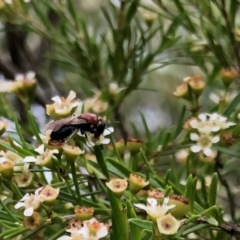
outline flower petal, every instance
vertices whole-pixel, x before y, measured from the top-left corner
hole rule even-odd
[[[62,103],[62,99],[58,96],[53,97],[51,99],[55,102],[61,104]]]
[[[196,153],[201,151],[201,147],[197,145],[194,145],[190,147],[190,148],[192,152]]]
[[[26,217],[32,216],[34,211],[33,207],[30,207],[24,210],[24,216],[28,216]]]
[[[192,128],[196,129],[194,128],[198,128],[198,121],[195,119],[193,119],[189,121],[189,124]]]
[[[203,150],[203,153],[207,156],[211,156],[213,152],[213,150],[211,148],[207,148]]]
[[[25,206],[25,203],[21,202],[19,202],[13,207],[16,209],[18,209]]]
[[[18,81],[23,81],[25,77],[23,74],[16,74],[15,76],[15,80]]]
[[[34,150],[40,154],[44,153],[44,147],[45,149],[44,144],[42,144],[37,148]]]
[[[198,141],[199,139],[199,135],[195,133],[191,133],[190,135],[190,139],[193,141]]]
[[[76,93],[75,92],[71,90],[67,98],[67,101],[70,102],[75,98],[76,98]]]
[[[33,80],[35,78],[36,74],[35,72],[31,71],[30,71],[26,73],[26,78],[29,80]]]
[[[108,135],[114,132],[114,128],[113,127],[109,127],[105,129],[103,133],[104,136]]]
[[[206,122],[207,120],[207,115],[204,113],[200,114],[199,113],[198,117],[202,122]]]
[[[150,206],[155,207],[159,204],[158,203],[156,199],[157,198],[149,198],[151,197],[147,198],[147,202]]]
[[[73,240],[73,238],[69,236],[65,235],[63,236],[62,236],[56,239],[59,240]]]
[[[110,143],[110,139],[106,138],[102,139],[100,143],[103,144],[109,144]]]
[[[220,137],[217,135],[215,136],[211,139],[212,144],[213,143],[216,143],[220,141]]]
[[[146,210],[147,206],[143,204],[134,204],[134,206],[140,209]]]
[[[25,162],[36,162],[36,158],[32,156],[28,156],[24,158],[23,161],[23,162],[27,163]]]
[[[105,226],[101,226],[99,230],[97,232],[96,237],[99,239],[104,237],[108,235],[108,228],[104,225]]]
[[[27,194],[24,195],[20,201],[24,201],[30,196],[28,192]]]
[[[0,92],[12,92],[15,87],[15,86],[14,82],[7,81],[9,82],[5,81],[3,82],[2,80],[0,83]]]

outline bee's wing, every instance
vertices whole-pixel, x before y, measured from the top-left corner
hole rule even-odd
[[[56,131],[58,130],[65,125],[79,125],[87,122],[85,121],[87,120],[82,119],[77,116],[72,116],[67,118],[54,121],[52,121],[45,126],[45,132],[51,130]]]

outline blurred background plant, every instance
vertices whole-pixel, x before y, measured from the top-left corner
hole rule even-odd
[[[239,2],[235,0],[190,1],[186,0],[140,0],[89,1],[59,0],[0,0],[0,75],[0,114],[2,118],[0,124],[1,142],[0,172],[1,176],[0,239],[116,239],[240,239],[240,214],[238,201],[240,180],[239,173],[239,104],[240,100],[239,87],[240,58],[239,31]],[[85,147],[86,140],[77,136],[66,145],[51,147],[42,135],[45,124],[51,120],[63,119],[83,112],[90,112],[106,117],[108,124],[114,125],[115,131],[110,137],[112,142],[101,151],[100,146]],[[25,207],[24,211],[16,210]]]

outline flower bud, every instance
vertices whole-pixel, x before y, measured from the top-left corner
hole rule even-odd
[[[176,92],[173,92],[174,95],[180,98],[182,98],[186,100],[190,100],[191,99],[189,93],[188,85],[185,83],[183,84],[182,84],[178,86],[177,87],[175,91]]]
[[[27,71],[26,75],[21,74],[17,74],[13,83],[11,92],[13,92],[23,103],[27,103],[33,94],[37,83],[35,76],[35,72],[30,72],[32,71],[28,72]]]
[[[169,198],[169,204],[173,204],[176,205],[175,207],[169,210],[169,214],[170,213],[175,217],[179,219],[181,219],[188,213],[189,209],[189,201],[183,197],[182,196],[174,195],[170,195]]]
[[[50,205],[54,204],[54,203],[56,199],[59,194],[60,189],[58,188],[54,188],[49,185],[46,185],[46,186],[42,188],[39,192],[39,194],[43,199],[45,203]]]
[[[139,7],[138,10],[142,16],[148,26],[151,27],[153,22],[154,22],[154,21],[158,16],[158,14],[154,12],[141,7]]]
[[[77,218],[74,218],[70,220],[67,224],[67,229],[71,231],[72,230],[80,230],[82,227],[82,221]]]
[[[117,150],[121,157],[122,156],[123,156],[125,151],[125,147],[124,140],[122,139],[120,140],[116,143],[115,142],[115,146]],[[109,145],[109,149],[112,150],[113,148],[113,146],[111,145]]]
[[[120,155],[120,156],[124,156],[125,150],[127,150],[129,151],[131,155],[135,155],[140,152],[140,150],[143,146],[143,141],[139,139],[133,138],[128,138],[126,144],[126,146],[123,139],[120,140],[116,143],[115,144],[117,150]],[[110,144],[109,149],[111,149],[112,150],[113,148]]]
[[[238,75],[239,75],[236,69],[224,69],[220,71],[220,76],[223,83],[226,88],[227,88],[232,84],[230,83],[234,82]]]
[[[130,191],[134,194],[138,192],[143,189],[143,188],[149,184],[149,181],[145,181],[142,177],[134,174],[130,174],[129,179],[129,185]]]
[[[143,146],[143,141],[139,139],[133,138],[128,138],[127,141],[127,150],[130,150],[128,151],[132,154],[130,155],[135,155],[140,152],[140,150]]]
[[[73,161],[80,155],[84,153],[84,150],[81,150],[79,147],[75,146],[71,146],[66,144],[62,147],[64,154],[65,152],[66,160],[69,161]]]
[[[181,149],[181,150],[175,153],[176,160],[180,163],[186,163],[187,159],[189,155],[189,149]]]
[[[177,233],[178,230],[181,224],[180,225],[180,221],[179,221],[169,213],[168,214],[163,216],[163,217],[157,219],[157,223],[158,229],[161,234],[168,235],[172,235],[176,233]]]
[[[31,215],[33,216],[25,216],[23,221],[23,225],[32,231],[36,229],[40,226],[41,226],[41,225],[43,221],[40,215],[38,214],[40,213],[35,212]]]
[[[187,83],[190,87],[193,93],[197,95],[197,96],[201,95],[201,94],[203,91],[206,85],[206,83],[202,78],[202,76],[194,76],[185,78],[184,79],[183,81]]]
[[[128,185],[127,179],[112,178],[109,182],[106,183],[107,187],[116,195],[114,196],[121,197],[126,189],[127,189]]]
[[[13,175],[14,165],[13,161],[6,159],[3,157],[1,158],[0,159],[0,173],[3,177],[7,179],[11,179]]]
[[[165,194],[164,193],[164,192],[157,189],[151,189],[153,190],[148,190],[148,197],[153,198],[159,199],[163,199]]]
[[[94,209],[93,207],[89,208],[85,207],[79,208],[80,207],[75,207],[74,211],[77,219],[82,220],[80,221],[88,220],[93,217]]]
[[[109,105],[108,104],[105,100],[106,99],[101,99],[103,98],[102,93],[98,92],[91,98],[86,99],[83,103],[84,107],[84,111],[87,112],[102,113],[106,111]]]
[[[191,125],[191,121],[197,121],[199,120],[195,117],[190,117],[192,118],[189,118],[185,121],[183,125],[183,129],[187,130],[188,131],[194,130],[193,129]]]
[[[235,144],[236,144],[237,140],[235,136],[234,137],[233,133],[227,130],[226,130],[222,133],[221,137],[220,141],[222,141],[220,142],[227,146],[231,146]]]

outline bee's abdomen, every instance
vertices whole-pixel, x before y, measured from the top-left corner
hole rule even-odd
[[[56,131],[52,131],[52,132],[50,136],[51,139],[54,140],[62,140],[68,137],[77,129],[79,128],[75,125],[65,125],[61,127],[61,128]]]

